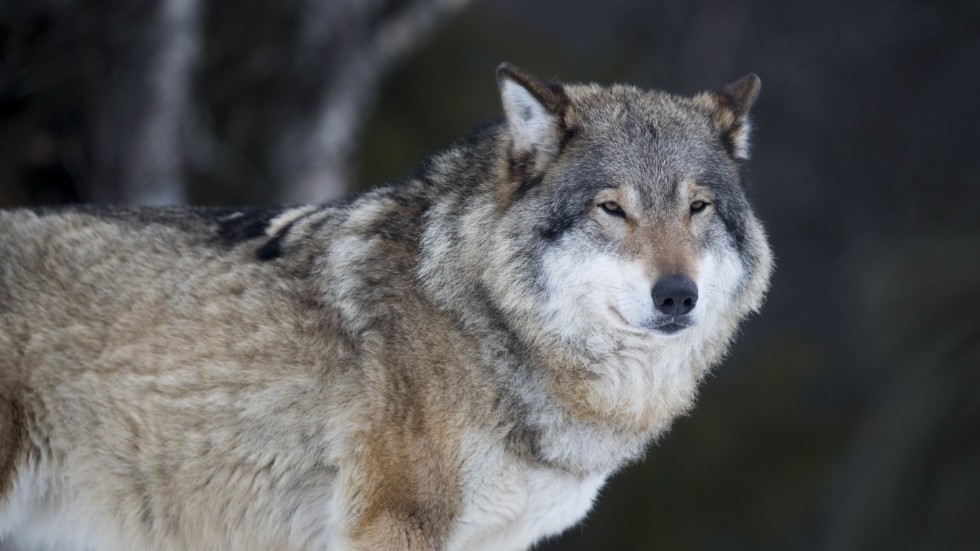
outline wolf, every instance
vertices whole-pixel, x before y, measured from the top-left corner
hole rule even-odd
[[[740,322],[761,306],[774,265],[765,233],[746,199],[743,166],[748,156],[751,106],[761,85],[754,74],[715,91],[685,97],[628,86],[545,82],[507,63],[497,73],[504,117],[475,131],[468,140],[433,156],[411,177],[339,203],[266,209],[85,207],[7,211],[0,214],[0,549],[519,550],[561,532],[585,516],[608,476],[643,454],[646,447],[692,406],[700,380],[725,354]]]

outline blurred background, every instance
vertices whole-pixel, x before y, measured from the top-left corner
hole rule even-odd
[[[499,61],[513,62],[544,78],[574,81],[625,82],[687,94],[724,85],[751,71],[762,76],[763,91],[754,109],[755,135],[749,185],[752,199],[771,236],[778,264],[767,306],[745,326],[729,359],[707,381],[696,409],[635,464],[613,478],[587,521],[539,550],[980,549],[980,309],[980,249],[980,3],[858,0],[753,1],[329,0],[4,0],[0,5],[0,207],[87,202],[153,204],[265,204],[322,201],[395,180],[428,154],[463,137],[471,126],[500,114],[494,72]]]

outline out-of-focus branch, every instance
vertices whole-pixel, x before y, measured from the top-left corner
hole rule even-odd
[[[183,146],[191,102],[193,76],[201,45],[201,0],[159,0],[143,13],[133,10],[134,18],[129,28],[111,31],[124,33],[125,37],[109,40],[107,50],[124,45],[133,50],[128,52],[108,52],[115,56],[100,85],[106,88],[96,93],[95,101],[99,113],[95,122],[94,157],[92,199],[102,202],[118,202],[148,205],[177,204],[185,202],[185,154]]]
[[[316,26],[321,34],[321,45],[326,41],[333,43],[332,67],[321,67],[322,75],[310,109],[284,127],[273,149],[275,157],[271,163],[277,183],[284,188],[285,200],[297,202],[317,202],[339,197],[348,189],[351,158],[365,119],[376,99],[380,80],[392,65],[416,46],[441,22],[468,4],[472,0],[418,0],[411,2],[348,2],[344,17],[339,17],[337,2],[330,7],[339,24],[327,31],[322,20],[311,19],[306,27]],[[313,32],[302,32],[302,36],[314,36]]]

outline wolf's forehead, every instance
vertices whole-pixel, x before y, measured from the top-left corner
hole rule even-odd
[[[576,114],[586,126],[592,126],[597,128],[618,129],[634,133],[642,133],[648,131],[666,137],[704,132],[709,124],[707,114],[696,108],[694,103],[688,98],[657,91],[646,91],[630,86],[617,85],[609,88],[591,87],[570,94],[575,105]]]
[[[661,97],[651,93],[650,97],[636,96],[598,106],[583,114],[581,121],[586,153],[596,163],[608,182],[635,188],[654,195],[672,194],[679,183],[688,180],[699,180],[710,176],[715,179],[727,179],[731,172],[720,138],[712,130],[707,116],[684,103],[683,98]]]
[[[715,137],[708,114],[697,108],[690,99],[655,91],[649,92],[630,87],[617,86],[612,88],[594,90],[577,98],[575,118],[584,132],[591,135],[593,139],[621,149],[642,149],[667,155],[698,145],[707,148]]]

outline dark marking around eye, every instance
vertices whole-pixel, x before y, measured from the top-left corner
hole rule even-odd
[[[540,233],[543,238],[549,241],[555,240],[571,228],[577,217],[568,213],[556,213],[549,218],[546,225],[540,229]]]
[[[737,249],[741,252],[746,252],[747,232],[747,223],[744,216],[739,209],[727,209],[722,205],[715,209],[727,232],[731,237]]]

